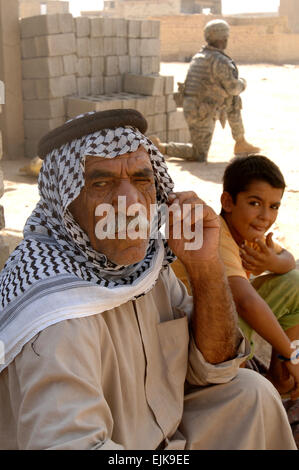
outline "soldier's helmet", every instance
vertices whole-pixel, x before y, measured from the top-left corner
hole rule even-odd
[[[229,37],[229,26],[227,22],[223,20],[217,19],[218,20],[213,20],[209,22],[205,25],[204,32],[205,40],[209,43],[214,41],[217,40],[225,39]]]

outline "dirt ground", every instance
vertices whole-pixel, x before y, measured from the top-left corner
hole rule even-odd
[[[247,80],[247,90],[242,94],[243,102],[243,119],[246,131],[246,137],[248,141],[261,147],[263,153],[279,165],[286,179],[287,187],[275,228],[276,237],[299,261],[299,216],[298,211],[299,189],[299,132],[298,128],[299,76],[299,66],[290,65],[278,66],[262,64],[260,65],[243,65],[239,67],[240,75]],[[233,157],[233,142],[228,124],[224,130],[217,124],[209,156],[208,163],[186,162],[180,159],[167,158],[170,173],[174,180],[176,190],[194,190],[218,212],[220,208],[221,180],[226,163]],[[38,200],[38,193],[35,179],[18,175],[18,168],[24,165],[28,160],[16,161],[4,161],[2,161],[5,183],[5,193],[1,201],[5,211],[6,228],[2,233],[11,250],[21,241],[23,225]],[[161,63],[161,74],[175,76],[175,82],[184,80],[188,65],[184,63]],[[264,344],[265,350],[264,358],[268,357],[267,348]]]

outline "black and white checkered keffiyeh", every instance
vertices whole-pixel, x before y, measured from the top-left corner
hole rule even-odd
[[[102,296],[109,298],[108,306],[119,306],[118,291],[121,286],[123,302],[133,299],[145,293],[152,288],[158,277],[161,268],[173,261],[174,256],[164,239],[150,239],[145,259],[133,266],[118,266],[109,261],[106,256],[94,250],[86,234],[75,221],[67,207],[76,199],[85,183],[84,178],[85,156],[90,155],[113,158],[119,155],[136,151],[141,144],[149,154],[154,173],[158,208],[167,201],[168,195],[173,189],[173,182],[168,172],[163,156],[147,137],[141,134],[139,130],[128,126],[115,129],[105,129],[81,138],[52,151],[45,159],[40,174],[38,184],[41,199],[24,227],[24,239],[12,254],[0,275],[0,339],[5,340],[5,331],[22,316],[22,310],[27,308],[29,304],[42,298],[46,301],[48,293],[64,291],[75,286],[100,286]],[[31,335],[46,326],[38,327],[38,319],[31,319],[35,326],[32,330]],[[157,266],[157,255],[161,264]],[[147,276],[151,279],[147,285]],[[108,304],[104,302],[106,311]]]

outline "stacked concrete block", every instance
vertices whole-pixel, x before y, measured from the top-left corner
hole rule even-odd
[[[22,40],[22,63],[24,110],[25,146],[25,155],[32,158],[36,155],[38,142],[43,135],[64,123],[66,114],[65,110],[64,99],[67,95],[77,94],[77,73],[78,69],[77,48],[74,19],[71,14],[56,14],[52,15],[42,15],[23,19],[20,23]]]
[[[127,32],[128,24],[127,20],[114,18],[95,17],[89,19],[90,23],[89,52],[92,59],[92,76],[93,80],[92,93],[105,94],[117,93],[122,91],[122,75],[130,70],[129,65]]]
[[[70,15],[44,15],[39,17],[23,19],[21,23],[22,34],[24,111],[26,140],[25,144],[27,156],[33,156],[40,137],[54,128],[61,125],[65,120],[87,112],[131,108],[136,109],[144,115],[148,122],[147,135],[156,134],[162,141],[168,141],[169,130],[171,138],[175,131],[182,131],[186,129],[179,120],[174,124],[176,108],[173,96],[173,77],[160,76],[160,21],[99,17],[84,17],[74,18]]]
[[[178,109],[167,113],[167,125],[168,133],[167,138],[169,142],[173,141],[174,142],[186,142],[184,143],[190,142],[190,135],[189,131],[188,126],[184,117],[183,109]]]

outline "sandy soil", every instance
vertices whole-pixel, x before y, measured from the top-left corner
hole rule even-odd
[[[243,118],[246,131],[246,137],[248,141],[262,148],[262,152],[280,166],[287,183],[287,187],[275,228],[278,240],[299,259],[299,219],[298,214],[299,178],[299,132],[298,128],[299,76],[299,66],[290,65],[278,66],[264,64],[262,65],[244,65],[239,67],[240,75],[246,79],[248,85],[247,89],[243,94]],[[176,184],[175,190],[195,190],[201,198],[211,205],[218,212],[220,208],[221,180],[224,169],[227,163],[233,155],[233,142],[228,124],[224,130],[217,124],[209,156],[208,163],[186,162],[180,159],[167,158],[169,169]],[[1,201],[5,208],[6,228],[2,233],[11,250],[15,247],[22,237],[22,229],[27,218],[30,214],[38,199],[38,193],[35,179],[18,175],[18,168],[24,165],[25,161],[2,161],[5,181],[5,193]],[[161,74],[175,76],[175,82],[184,80],[188,65],[184,63],[161,63]]]

